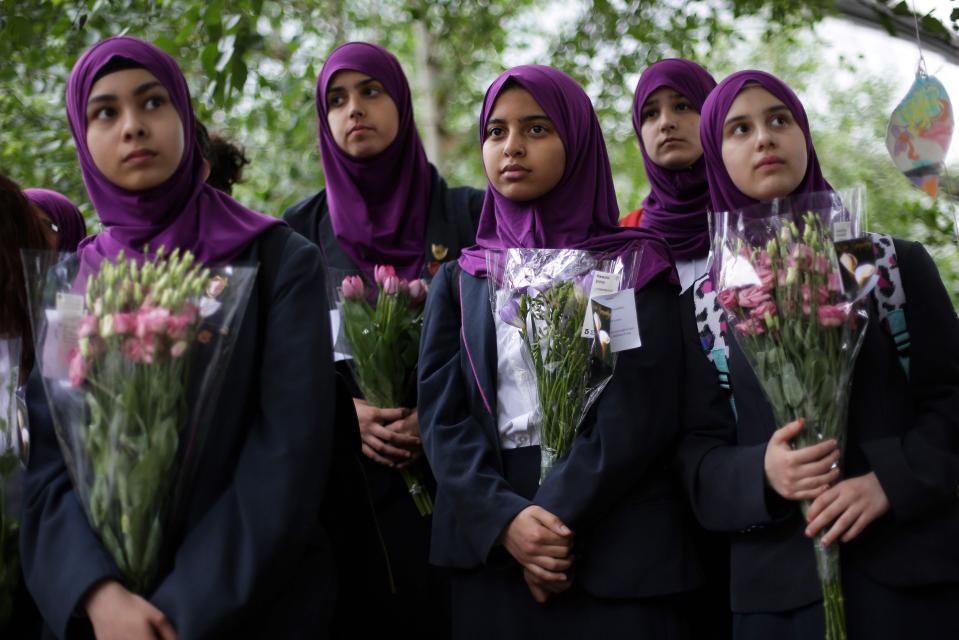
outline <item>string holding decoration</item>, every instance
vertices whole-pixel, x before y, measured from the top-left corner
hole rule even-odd
[[[950,145],[954,128],[954,116],[950,98],[945,88],[939,80],[927,73],[919,35],[918,19],[914,9],[913,14],[916,24],[916,37],[919,50],[919,61],[915,80],[905,96],[893,111],[887,130],[886,145],[896,167],[916,186],[934,198],[938,195],[940,176],[944,168],[944,161]]]

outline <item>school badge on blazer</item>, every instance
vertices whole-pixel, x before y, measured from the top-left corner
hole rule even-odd
[[[448,247],[442,244],[435,244],[431,244],[432,254],[436,261],[440,261],[444,260],[447,256],[449,251]]]

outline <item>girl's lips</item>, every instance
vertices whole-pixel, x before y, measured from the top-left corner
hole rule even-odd
[[[355,134],[362,134],[373,131],[373,128],[371,127],[361,125],[353,127],[348,133],[348,136],[352,136]]]
[[[501,171],[501,175],[505,181],[518,181],[524,179],[529,174],[529,170],[524,167],[516,165],[509,165]]]
[[[123,161],[126,164],[131,164],[135,165],[147,163],[156,157],[157,153],[150,150],[136,150],[126,155]]]
[[[783,159],[773,156],[766,156],[755,165],[755,170],[774,170],[785,165],[785,163]]]

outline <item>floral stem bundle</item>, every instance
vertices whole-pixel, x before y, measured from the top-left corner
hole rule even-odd
[[[733,334],[754,371],[770,403],[778,426],[803,416],[806,425],[791,445],[800,449],[828,439],[844,440],[851,377],[865,328],[865,315],[843,289],[830,229],[820,212],[809,211],[797,216],[750,217],[728,214],[717,235],[724,242],[713,250],[722,257],[717,298],[728,316]],[[820,532],[813,544],[823,593],[827,640],[840,640],[846,638],[838,543],[823,548]],[[805,501],[800,504],[804,515],[811,503]]]
[[[377,408],[394,408],[415,405],[415,378],[422,324],[423,305],[427,292],[426,284],[421,280],[408,281],[397,276],[393,267],[380,265],[375,268],[376,294],[375,303],[371,304],[367,295],[367,287],[360,276],[346,276],[339,286],[342,329],[349,346],[351,367],[358,385],[366,401]],[[420,516],[432,514],[432,500],[419,469],[413,466],[399,470]]]

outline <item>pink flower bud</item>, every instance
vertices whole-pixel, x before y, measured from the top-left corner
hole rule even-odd
[[[818,308],[819,322],[822,327],[839,327],[844,323],[848,315],[846,309],[837,305],[825,305]]]
[[[396,276],[395,267],[388,265],[378,265],[374,267],[374,278],[376,283],[382,286],[387,278]]]
[[[114,332],[118,335],[128,335],[132,334],[136,331],[137,323],[137,313],[118,313],[113,315],[113,326]]]
[[[342,293],[345,299],[354,300],[361,300],[365,295],[365,287],[362,278],[358,276],[347,276],[342,283]]]
[[[383,292],[387,295],[395,295],[399,293],[400,289],[400,283],[399,278],[394,275],[386,277],[382,283]]]
[[[427,284],[421,279],[416,279],[409,283],[409,294],[411,302],[416,305],[420,304],[425,300],[427,293]]]
[[[99,324],[96,316],[92,314],[82,317],[78,325],[77,332],[78,337],[87,337],[97,335],[98,327]]]
[[[737,306],[738,302],[737,289],[724,289],[718,293],[717,297],[718,301],[723,308],[727,310],[732,310]]]
[[[747,308],[753,308],[770,299],[770,294],[760,286],[750,286],[739,291],[739,296],[738,301],[740,306]]]
[[[87,373],[87,362],[78,350],[73,352],[70,358],[68,375],[70,385],[74,387],[80,387],[85,381]]]

